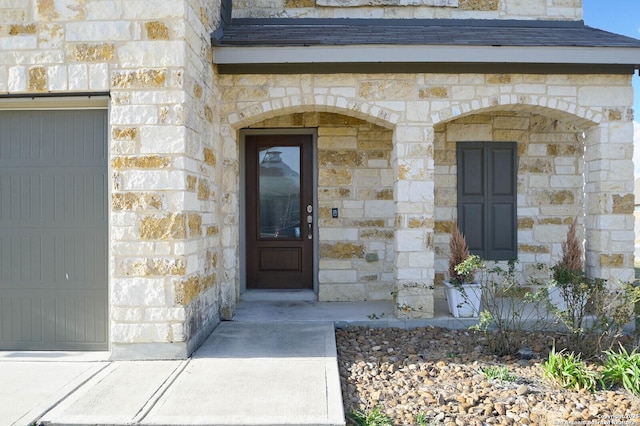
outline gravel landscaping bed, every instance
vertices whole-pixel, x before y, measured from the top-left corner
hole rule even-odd
[[[533,357],[527,361],[513,356],[498,357],[489,353],[487,346],[487,336],[464,330],[453,330],[429,327],[408,330],[391,328],[375,329],[351,327],[335,330],[345,412],[366,411],[379,407],[381,412],[391,417],[395,425],[415,425],[418,414],[428,421],[421,424],[469,425],[502,425],[521,424],[544,425],[598,425],[613,424],[640,425],[640,399],[624,389],[602,390],[592,393],[558,389],[543,378],[541,364],[546,360],[555,340],[557,349],[562,348],[562,336],[551,333],[531,333],[528,345],[533,352]],[[488,379],[483,370],[491,366],[507,367],[512,378],[506,381]]]

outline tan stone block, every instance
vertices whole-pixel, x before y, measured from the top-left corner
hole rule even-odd
[[[612,194],[612,201],[613,202],[612,209],[612,214],[633,214],[635,205],[635,199],[634,194],[627,194],[623,196],[618,194]]]
[[[112,211],[129,211],[152,210],[158,210],[162,208],[162,200],[160,194],[150,193],[136,193],[112,193]]]
[[[351,171],[347,170],[333,169],[334,168],[328,169],[324,168],[319,170],[319,186],[347,186],[352,184],[353,179],[353,175]]]
[[[367,240],[380,240],[393,241],[394,234],[393,230],[370,229],[360,230],[360,239]]]
[[[622,111],[621,111],[617,109],[611,109],[609,110],[608,111],[608,117],[609,121],[621,121],[623,116]]]
[[[115,73],[112,82],[113,87],[121,89],[132,88],[154,88],[163,87],[165,84],[167,75],[166,70],[148,69],[142,69],[137,71],[125,72],[119,72]]]
[[[494,124],[494,128],[499,129],[522,130],[526,130],[529,128],[530,118],[528,117],[511,117],[499,116],[495,118],[493,124]]]
[[[187,235],[186,224],[186,218],[184,214],[172,213],[161,217],[153,216],[149,216],[142,219],[140,226],[140,238],[147,240],[157,240],[180,239],[185,239]]]
[[[366,126],[368,123],[364,120],[354,117],[333,113],[324,112],[316,113],[317,123],[314,123],[315,125],[320,126]],[[305,116],[305,125],[309,126],[306,120],[311,118],[306,116]]]
[[[344,243],[338,243],[332,244],[326,243],[328,244],[321,244],[320,249],[320,257],[327,259],[341,259],[360,258],[364,257],[365,248],[362,244]]]
[[[534,225],[534,218],[522,217],[518,219],[518,229],[532,229]]]
[[[459,0],[459,8],[463,10],[480,11],[497,11],[499,7],[500,0]]]
[[[331,166],[336,167],[346,166],[351,167],[361,167],[364,163],[364,155],[362,152],[352,151],[343,151],[321,150],[318,154],[318,162],[321,167]]]
[[[100,43],[94,44],[80,43],[82,44],[71,45],[68,50],[67,59],[70,62],[108,62],[113,60],[115,56],[115,45],[112,43]]]
[[[475,115],[471,115],[462,117],[457,119],[449,124],[493,124],[494,120],[494,116],[485,114],[477,114]],[[443,131],[447,129],[443,129]]]
[[[159,21],[151,21],[144,24],[147,35],[148,40],[169,40],[169,30],[167,26],[163,23]]]
[[[541,225],[569,225],[573,222],[573,218],[565,217],[566,218],[556,217],[548,217],[544,218],[540,218],[538,222]]]
[[[434,228],[434,232],[439,233],[451,233],[455,227],[456,223],[455,221],[435,221]]]
[[[486,82],[489,84],[510,84],[512,81],[512,75],[508,74],[489,74],[486,78]]]
[[[202,215],[195,213],[189,213],[188,216],[188,220],[189,234],[191,237],[198,236],[202,236]]]
[[[431,229],[435,227],[435,222],[433,218],[427,217],[408,217],[408,228],[412,229],[419,228],[424,228]]]
[[[562,190],[554,191],[547,190],[543,191],[533,191],[530,195],[531,202],[538,205],[570,205],[575,203],[575,195],[573,191],[567,190]]]
[[[351,227],[352,226],[359,227],[359,228],[370,227],[385,227],[386,225],[384,220],[380,219],[374,219],[372,220],[353,220],[349,222]]]
[[[161,277],[170,275],[179,276],[184,275],[186,271],[186,264],[183,258],[148,258],[144,259],[139,259],[132,262],[126,261],[123,262],[117,267],[123,275],[129,277]]]
[[[174,303],[177,305],[188,305],[193,299],[199,295],[202,289],[201,280],[199,276],[195,276],[189,278],[185,280],[178,281],[174,283],[174,292],[175,296]]]
[[[123,128],[114,127],[112,130],[112,135],[113,139],[120,140],[127,140],[131,141],[136,140],[139,132],[137,128]]]
[[[190,191],[196,191],[196,187],[197,183],[198,180],[196,176],[192,175],[187,175],[187,190]]]
[[[79,20],[80,19],[84,19],[85,15],[85,0],[37,0],[37,9],[38,17],[44,20],[73,19]]]
[[[316,1],[314,0],[285,0],[284,3],[284,7],[287,8],[312,8],[316,7]]]
[[[29,68],[28,87],[28,91],[41,92],[47,91],[47,86],[48,82],[46,69],[41,66]]]
[[[432,86],[428,87],[420,88],[419,93],[419,99],[445,99],[449,97],[449,89],[445,86]]]
[[[492,140],[492,133],[493,129],[491,125],[487,124],[461,124],[455,123],[447,126],[446,133],[446,140],[453,142],[487,140]]]
[[[135,157],[117,157],[112,160],[112,168],[117,169],[132,169],[132,168],[149,169],[166,168],[171,164],[171,159],[167,157],[153,156],[137,156]]]
[[[339,187],[341,188],[320,188],[318,191],[318,200],[332,200],[347,199],[351,197],[351,190],[348,188]]]
[[[352,136],[354,137],[359,136],[364,138],[363,133],[359,131],[357,127],[324,127],[318,128],[318,139],[329,136]],[[376,139],[378,138],[372,137],[368,139]]]
[[[547,147],[547,155],[556,157],[557,156],[574,156],[582,154],[582,147],[576,144],[549,144]]]
[[[384,80],[364,81],[359,83],[358,91],[358,95],[364,99],[381,100],[387,101],[390,100],[404,100],[414,98],[416,97],[416,87],[414,81],[408,80],[391,79],[389,80]]]
[[[219,235],[220,231],[218,226],[207,226],[206,229],[206,235],[208,236],[212,236]]]
[[[211,190],[210,188],[207,180],[203,178],[199,178],[198,180],[197,191],[197,196],[199,200],[209,200],[211,196]]]
[[[520,244],[519,244],[518,248],[519,252],[526,253],[532,253],[537,254],[550,253],[550,249],[549,246],[543,245]]]
[[[12,24],[9,28],[8,34],[12,36],[19,35],[32,35],[37,33],[37,26],[34,24],[26,24],[28,25],[20,24]]]
[[[217,161],[216,156],[213,150],[209,148],[205,147],[204,150],[204,162],[209,165],[212,166],[216,166]]]
[[[358,200],[393,200],[393,189],[383,189],[379,190],[373,189],[359,189],[358,192]]]
[[[518,165],[519,165],[518,172],[519,174],[532,173],[540,173],[549,174],[553,172],[553,163],[551,158],[528,158],[520,158]]]
[[[528,142],[529,135],[527,131],[523,130],[513,130],[497,129],[493,131],[493,135],[494,141],[509,141],[518,142],[522,144]]]
[[[617,268],[625,266],[625,258],[624,254],[600,254],[600,266],[603,267]]]
[[[356,149],[358,146],[358,140],[356,136],[334,136],[330,137],[318,137],[318,149]]]

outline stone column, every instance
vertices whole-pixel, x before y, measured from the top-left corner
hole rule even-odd
[[[434,165],[433,152],[434,133],[431,127],[416,125],[399,125],[394,132],[394,148],[392,161],[396,172],[395,193],[395,295],[396,315],[400,318],[432,318],[434,313],[433,287],[435,271],[434,267],[435,257],[433,242],[434,212]]]
[[[584,169],[585,193],[586,268],[590,276],[609,280],[610,284],[616,284],[618,280],[632,281],[634,277],[633,263],[634,243],[634,168],[632,159],[633,153],[633,125],[631,121],[615,120],[616,115],[609,114],[609,121],[604,121],[600,126],[586,133],[585,146],[585,165]]]

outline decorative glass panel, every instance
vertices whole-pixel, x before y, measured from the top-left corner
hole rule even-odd
[[[259,175],[259,232],[262,239],[300,238],[300,147],[287,147],[276,146],[260,148],[258,153]]]

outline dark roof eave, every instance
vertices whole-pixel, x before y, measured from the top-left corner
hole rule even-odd
[[[214,47],[214,63],[220,66],[235,66],[269,64],[315,64],[363,64],[367,63],[394,64],[420,63],[426,66],[430,64],[521,64],[525,65],[538,64],[550,66],[572,66],[625,67],[632,70],[638,69],[640,62],[640,48],[617,47],[529,46],[434,46],[364,45],[362,46],[272,46]]]
[[[219,74],[334,74],[343,73],[376,74],[388,73],[401,74],[418,73],[427,74],[431,73],[446,74],[499,74],[503,73],[524,74],[566,74],[570,75],[589,74],[616,75],[630,75],[640,68],[640,65],[605,65],[583,64],[550,64],[528,63],[420,63],[414,62],[392,63],[372,62],[368,63],[271,63],[249,64],[217,64]]]

